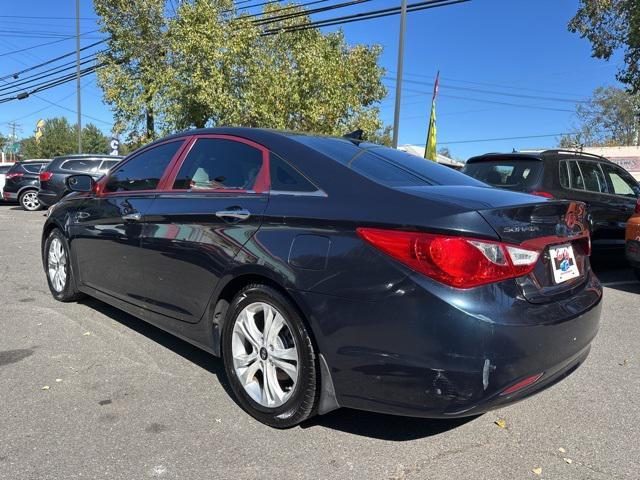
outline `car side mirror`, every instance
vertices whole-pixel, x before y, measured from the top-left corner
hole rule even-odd
[[[76,192],[92,192],[95,186],[95,182],[93,178],[89,175],[79,174],[81,175],[72,175],[67,178],[66,183],[69,190]]]

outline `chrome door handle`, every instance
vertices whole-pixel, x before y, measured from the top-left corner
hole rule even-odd
[[[222,210],[215,213],[216,216],[224,220],[232,219],[230,220],[240,221],[248,219],[250,216],[250,212],[245,209],[232,209],[228,210]]]
[[[131,213],[123,215],[122,214],[122,219],[126,221],[133,221],[137,222],[141,220],[142,219],[142,215],[138,212],[133,212],[135,213]]]

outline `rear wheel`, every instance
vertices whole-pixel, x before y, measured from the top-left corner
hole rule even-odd
[[[279,428],[287,428],[300,423],[313,414],[318,395],[316,356],[309,333],[297,309],[275,289],[264,285],[254,284],[246,287],[237,294],[229,308],[224,328],[222,343],[223,356],[226,372],[233,390],[240,405],[255,418],[268,425]]]
[[[38,194],[37,190],[28,190],[21,193],[19,197],[19,202],[23,209],[29,211],[35,211],[40,210],[41,206],[37,196]]]
[[[66,239],[58,229],[53,229],[47,238],[44,248],[44,261],[48,285],[53,297],[62,302],[68,302],[78,300],[83,296],[76,288],[75,279],[70,264],[69,248]]]

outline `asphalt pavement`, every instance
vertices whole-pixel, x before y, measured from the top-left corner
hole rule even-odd
[[[48,291],[39,253],[43,212],[24,212],[15,205],[0,204],[0,480],[91,479],[317,479],[640,479],[640,285],[623,262],[615,258],[596,259],[597,273],[606,286],[601,328],[587,362],[566,380],[524,402],[473,418],[455,421],[403,418],[342,409],[282,432],[260,424],[241,410],[231,398],[221,361],[164,332],[94,299],[68,304],[56,302]]]

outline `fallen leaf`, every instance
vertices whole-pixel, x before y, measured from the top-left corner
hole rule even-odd
[[[47,385],[46,385],[42,387],[41,390],[48,390],[51,388]]]
[[[92,333],[88,331],[84,333],[83,332],[83,336],[90,336],[91,334]]]
[[[499,419],[494,422],[499,428],[504,429],[506,428],[506,421],[503,419]]]
[[[62,382],[62,380],[63,379],[57,378],[54,380],[58,383]]]
[[[618,364],[621,366],[628,366],[628,359],[625,358],[621,363]]]
[[[532,472],[536,475],[541,475],[542,473],[542,468],[538,467],[534,468],[533,467]]]
[[[566,451],[563,447],[559,447],[561,448],[558,448],[558,451],[562,453],[566,453]]]
[[[568,464],[572,464],[573,460],[569,458],[564,458],[563,460]]]

